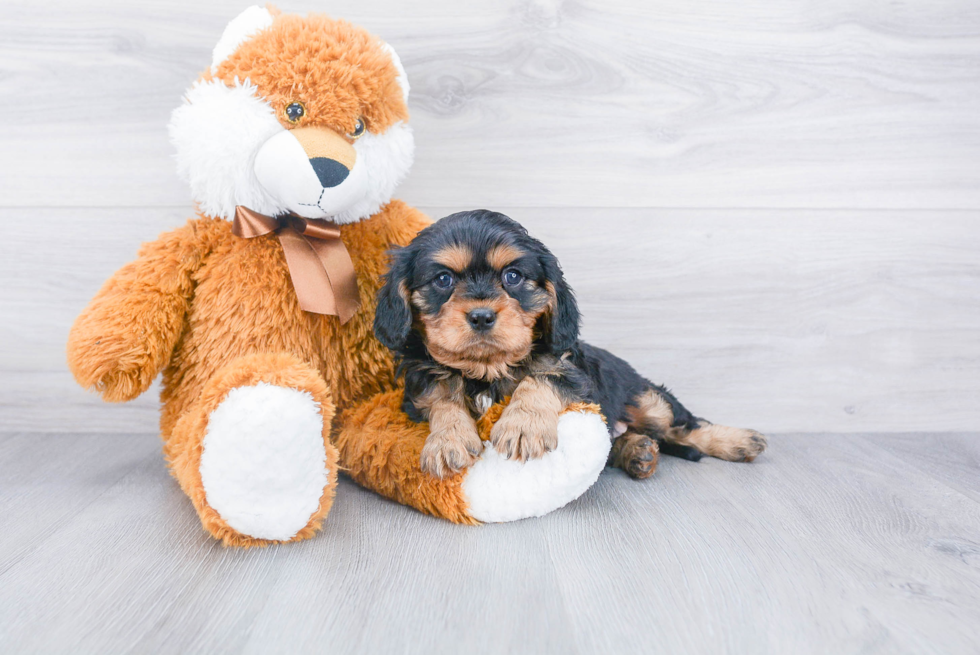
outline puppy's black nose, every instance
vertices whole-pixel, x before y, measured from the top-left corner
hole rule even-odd
[[[309,161],[323,187],[328,188],[334,187],[340,184],[348,177],[350,170],[343,164],[333,159],[325,157],[313,157]]]
[[[471,310],[467,315],[467,319],[471,327],[476,331],[486,331],[492,328],[496,319],[496,312],[489,308],[484,307]]]

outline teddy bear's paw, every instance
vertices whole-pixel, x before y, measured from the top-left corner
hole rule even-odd
[[[320,406],[309,393],[260,382],[256,385],[233,388],[209,417],[200,462],[200,472],[207,502],[231,528],[247,536],[261,539],[283,541],[290,540],[307,525],[319,506],[329,479]]]
[[[145,367],[129,370],[119,368],[103,374],[92,386],[108,401],[125,401],[134,399],[147,390],[152,382],[152,378],[147,375]]]
[[[125,338],[104,335],[98,338],[72,338],[68,346],[68,360],[70,369],[78,382],[84,387],[94,389],[109,401],[116,402],[132,400],[147,390],[158,373],[160,357],[148,352],[145,346],[136,342],[131,343]]]
[[[503,522],[543,515],[565,505],[585,492],[595,481],[606,464],[611,442],[609,432],[603,419],[597,410],[571,411],[561,414],[557,422],[558,445],[554,450],[537,459],[530,459],[524,462],[506,458],[493,448],[487,447],[479,461],[467,471],[461,485],[471,517],[483,522]]]

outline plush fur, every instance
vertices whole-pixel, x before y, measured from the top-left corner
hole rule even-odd
[[[610,462],[638,479],[652,475],[660,451],[696,459],[705,454],[736,461],[751,461],[765,449],[766,439],[756,431],[716,426],[691,414],[666,388],[651,383],[621,358],[579,340],[579,309],[554,255],[515,221],[497,212],[482,210],[453,214],[424,229],[408,247],[396,251],[380,295],[374,326],[380,340],[398,355],[400,376],[405,377],[404,412],[417,421],[429,421],[432,431],[421,453],[421,468],[440,478],[472,465],[481,454],[475,419],[485,411],[484,404],[510,400],[491,433],[492,444],[501,455],[523,461],[538,458],[558,448],[557,418],[570,404],[582,402],[598,404],[609,422],[610,435],[615,441]]]
[[[330,433],[335,415],[335,408],[326,384],[317,372],[294,356],[286,354],[257,353],[240,357],[229,362],[211,377],[196,400],[164,437],[166,457],[172,473],[192,502],[206,530],[226,545],[247,547],[261,546],[286,540],[295,541],[311,537],[317,532],[332,506],[336,485],[336,473],[339,467],[337,450],[330,441]],[[230,524],[208,501],[208,495],[202,476],[202,462],[211,418],[233,391],[257,388],[260,384],[306,393],[318,407],[322,423],[323,465],[325,484],[319,501],[303,526],[287,539],[265,538],[240,531]],[[279,483],[290,484],[287,476],[279,479]]]
[[[342,427],[334,439],[347,473],[358,483],[384,496],[428,514],[462,524],[509,521],[545,514],[562,506],[583,493],[593,484],[601,472],[609,450],[606,428],[597,406],[580,403],[571,405],[562,413],[558,423],[559,447],[545,458],[526,463],[500,457],[489,444],[490,432],[506,406],[504,402],[493,406],[477,421],[483,445],[481,459],[464,473],[456,473],[440,479],[424,473],[419,466],[420,456],[429,433],[428,424],[412,422],[400,409],[402,390],[396,390],[378,396],[345,413],[340,422]]]
[[[274,8],[257,6],[253,6],[246,9],[226,26],[219,41],[213,49],[211,70],[212,74],[216,73],[219,66],[229,57],[246,41],[261,31],[271,26],[275,18],[280,12]]]
[[[559,415],[556,428],[558,438],[556,447],[544,457],[523,462],[501,456],[489,441],[495,421],[507,408],[501,404],[499,414],[491,412],[491,421],[481,420],[478,425],[487,438],[481,458],[467,470],[461,488],[467,500],[470,515],[484,522],[510,521],[531,516],[541,516],[564,505],[568,500],[585,492],[597,479],[610,449],[604,421],[596,406],[588,403],[574,403]]]
[[[338,470],[346,468],[359,483],[419,509],[461,523],[476,523],[460,476],[435,481],[419,471],[419,453],[430,427],[413,423],[401,412],[391,353],[374,337],[373,322],[381,275],[388,269],[388,249],[407,245],[430,220],[390,195],[411,166],[413,142],[407,123],[408,80],[394,50],[358,27],[322,16],[286,16],[273,9],[251,8],[230,24],[215,49],[212,65],[188,92],[184,104],[173,113],[170,130],[179,168],[200,208],[197,218],[143,246],[137,257],[110,278],[71,327],[67,361],[78,382],[114,402],[130,400],[147,390],[156,376],[163,373],[161,431],[167,463],[209,533],[227,545],[247,547],[309,538],[320,528],[332,505]],[[357,274],[360,307],[348,322],[301,310],[277,234],[245,239],[233,235],[230,221],[239,205],[270,216],[292,211],[305,218],[328,218],[336,222]],[[519,517],[562,505],[581,494],[599,473],[606,454],[598,447],[595,411],[582,410],[567,420],[569,451],[518,486],[551,490],[528,504],[512,497],[500,506],[492,475],[473,487],[481,517]]]
[[[468,505],[461,489],[462,474],[442,480],[437,480],[423,473],[418,465],[421,450],[429,433],[428,425],[412,422],[400,409],[402,392],[397,390],[377,396],[355,408],[342,417],[341,427],[334,440],[345,463],[345,472],[360,484],[400,503],[412,506],[428,514],[463,524],[476,524],[477,520],[469,515]]]
[[[204,215],[228,219],[234,219],[236,205],[241,204],[267,216],[282,212],[281,202],[270,194],[258,181],[253,165],[242,165],[242,161],[252,164],[261,144],[285,129],[275,115],[274,110],[258,93],[258,88],[249,82],[235,81],[230,86],[219,80],[197,81],[185,95],[186,102],[173,112],[169,128],[170,138],[175,147],[178,175],[190,185],[192,195]]]
[[[252,7],[232,22],[215,51],[215,64],[187,91],[186,102],[173,113],[169,133],[177,151],[178,174],[189,183],[193,197],[205,215],[233,219],[237,204],[270,216],[292,211],[309,218],[327,218],[339,224],[351,223],[377,213],[406,175],[413,161],[414,141],[407,120],[408,82],[395,50],[360,28],[319,14],[303,17]],[[311,188],[307,198],[295,198],[276,192],[276,179],[264,179],[256,172],[255,161],[265,143],[278,134],[297,127],[327,128],[343,135],[351,133],[358,118],[366,122],[367,132],[351,144],[358,158],[349,180],[337,189]],[[285,108],[296,101],[305,107],[304,116],[295,124],[286,119]],[[283,175],[282,169],[307,165],[303,156],[270,167],[275,174]],[[323,192],[337,196],[334,202],[316,207],[297,203],[316,203]]]
[[[163,373],[161,430],[167,462],[210,533],[228,545],[248,546],[309,538],[319,527],[331,506],[340,461],[330,435],[337,429],[336,408],[349,408],[394,386],[393,358],[372,334],[375,299],[390,247],[406,245],[430,220],[390,195],[411,165],[412,139],[408,128],[404,72],[392,49],[358,27],[322,16],[289,16],[253,7],[232,22],[216,48],[214,64],[189,91],[185,103],[174,112],[170,128],[180,171],[189,181],[201,211],[197,218],[143,246],[137,258],[110,278],[73,325],[68,344],[69,365],[78,382],[112,401],[131,400],[148,389],[156,375]],[[314,155],[288,133],[299,126],[335,140],[364,183],[346,204],[328,207],[355,267],[361,304],[353,318],[342,326],[336,317],[304,312],[299,306],[281,245],[275,233],[249,239],[233,236],[229,220],[238,205],[275,216],[295,203],[255,171],[255,158],[270,141],[283,136],[298,142],[292,166],[314,166]],[[288,102],[302,102],[307,112],[294,125],[283,112]],[[368,127],[364,135],[348,135],[359,117]],[[305,216],[318,218],[321,208]]]
[[[287,541],[308,523],[309,518],[317,509],[330,472],[326,465],[324,426],[320,405],[309,392],[260,381],[253,385],[238,386],[230,390],[221,404],[210,413],[206,433],[203,440],[200,476],[208,502],[230,526],[238,532],[269,540]]]
[[[131,400],[146,390],[158,373],[163,372],[161,431],[168,461],[211,532],[233,545],[253,545],[267,542],[228,532],[206,507],[196,468],[199,458],[185,469],[188,452],[200,449],[207,417],[220,401],[205,404],[206,391],[224,395],[232,387],[214,382],[220,373],[255,376],[253,381],[304,389],[298,382],[276,382],[282,365],[272,360],[256,365],[247,356],[292,357],[320,382],[316,390],[309,390],[321,405],[347,407],[394,386],[391,353],[374,338],[372,327],[376,293],[387,264],[386,250],[393,245],[404,245],[429,222],[424,215],[396,200],[373,218],[342,227],[342,237],[357,270],[361,307],[351,320],[341,327],[336,317],[312,314],[300,310],[281,248],[274,234],[249,240],[234,237],[226,220],[202,217],[144,246],[138,259],[122,268],[107,283],[73,325],[68,346],[69,364],[80,385],[97,389],[108,401]],[[329,417],[325,417],[325,435],[333,427]],[[312,536],[312,531],[301,531],[296,537]],[[179,422],[194,424],[176,431]]]

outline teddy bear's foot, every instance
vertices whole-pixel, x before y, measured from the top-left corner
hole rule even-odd
[[[208,503],[228,525],[244,535],[269,540],[289,540],[306,525],[319,506],[319,501],[327,482],[326,458],[322,436],[323,423],[318,406],[309,393],[261,382],[256,385],[233,388],[210,416],[201,456],[200,475]]]
[[[597,405],[576,404],[566,409],[558,419],[558,446],[552,451],[525,462],[504,458],[490,444],[490,431],[504,409],[502,404],[493,406],[476,424],[485,446],[479,460],[468,468],[442,479],[423,473],[419,458],[429,433],[429,425],[412,423],[401,409],[403,393],[397,390],[379,395],[344,413],[336,439],[345,472],[361,485],[423,512],[459,523],[502,522],[543,515],[561,507],[583,494],[596,480],[606,464],[611,442],[608,430]]]
[[[337,477],[336,450],[328,440],[329,428],[334,412],[325,384],[316,372],[289,355],[258,355],[241,358],[218,373],[206,386],[195,406],[177,423],[168,450],[175,475],[194,503],[206,530],[229,545],[250,546],[308,538],[316,532],[330,508]]]
[[[540,457],[522,462],[504,457],[487,442],[481,459],[468,470],[461,486],[467,500],[470,515],[482,522],[503,522],[541,516],[557,509],[583,494],[594,483],[605,466],[611,446],[608,430],[597,406],[577,403],[564,411],[559,417],[557,427],[557,447]],[[496,405],[479,424],[484,430],[489,427],[491,416],[499,416]]]

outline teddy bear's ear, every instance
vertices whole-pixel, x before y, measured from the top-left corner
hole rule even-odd
[[[221,63],[234,53],[240,45],[260,31],[270,26],[274,19],[273,13],[267,7],[253,6],[245,10],[228,24],[213,51],[213,58],[211,68],[212,75],[216,72]]]
[[[390,55],[392,61],[398,72],[397,80],[402,90],[404,100],[407,105],[410,87],[405,70],[397,53],[391,45],[385,42],[381,42],[382,49]]]

